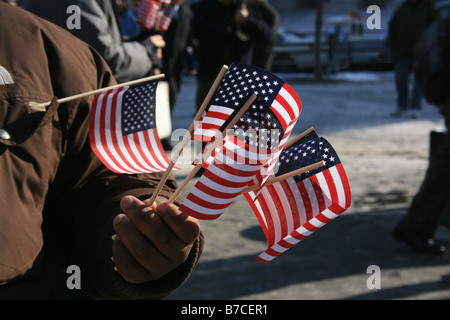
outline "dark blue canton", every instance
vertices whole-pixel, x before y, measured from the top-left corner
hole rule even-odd
[[[281,125],[274,113],[269,109],[285,82],[271,73],[263,69],[254,66],[237,63],[233,63],[225,74],[213,98],[211,103],[215,105],[225,106],[234,109],[236,113],[246,102],[253,93],[258,97],[234,127],[237,137],[246,142],[249,146],[267,150],[275,150],[279,147],[279,142],[284,133]],[[232,114],[227,121],[223,124],[222,128],[226,127],[233,117]]]
[[[279,121],[271,109],[264,104],[257,102],[251,106],[235,125],[234,128],[236,136],[247,143],[251,147],[255,147],[264,150],[277,150],[279,147],[280,141],[284,134],[284,131]]]
[[[155,128],[156,127],[155,110],[156,106],[155,102],[156,98],[156,89],[158,84],[158,80],[132,86],[124,93],[122,100],[122,134],[126,135],[135,133]]]
[[[340,161],[335,151],[327,140],[323,138],[314,138],[306,142],[302,140],[299,141],[287,150],[281,152],[279,159],[278,166],[275,170],[277,176],[279,176],[290,172],[313,164],[323,160],[325,162],[325,166],[300,174],[295,177],[296,182],[306,179],[339,163]]]
[[[238,109],[243,106],[250,96],[251,94],[255,93],[259,99],[270,106],[278,94],[285,82],[271,73],[263,69],[254,66],[237,63],[233,63],[225,74],[212,100],[212,104],[225,106]]]

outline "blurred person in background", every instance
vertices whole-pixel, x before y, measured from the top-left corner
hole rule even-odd
[[[420,37],[414,51],[415,73],[417,81],[427,101],[438,107],[444,119],[446,131],[436,136],[436,132],[431,133],[430,155],[429,162],[425,177],[406,214],[396,226],[393,232],[394,237],[398,240],[404,242],[418,252],[434,254],[442,254],[447,250],[445,246],[435,242],[434,237],[437,229],[440,224],[450,227],[448,219],[450,208],[450,186],[448,182],[450,178],[450,53],[450,20],[442,19],[431,24]]]
[[[120,83],[145,77],[154,74],[154,68],[162,58],[162,50],[166,44],[161,34],[148,35],[145,39],[128,41],[124,41],[118,16],[122,13],[127,3],[122,0],[22,0],[21,7],[63,28],[90,45],[98,51],[109,65],[116,79]],[[68,28],[67,20],[70,15],[67,10],[72,4],[80,7],[80,28]]]
[[[406,114],[416,119],[420,114],[422,95],[419,87],[414,78],[411,95],[409,88],[409,80],[413,73],[413,68],[414,64],[413,57],[413,52],[418,40],[422,33],[429,25],[440,17],[439,13],[432,2],[428,0],[406,0],[395,12],[389,24],[388,39],[388,43],[395,65],[395,85],[397,93],[397,106],[395,112],[390,115],[396,117],[402,116]]]
[[[263,18],[251,14],[245,2],[234,0],[202,0],[192,4],[193,16],[192,25],[194,38],[197,46],[197,57],[198,65],[196,105],[199,109],[216,77],[223,65],[230,65],[234,62],[239,62],[249,64],[253,64],[253,57],[255,50],[255,43],[271,39],[272,31],[271,26],[266,23]]]
[[[255,40],[252,64],[266,70],[270,71],[271,67],[271,59],[272,51],[280,23],[280,16],[276,10],[271,6],[268,0],[249,0],[246,4],[250,15],[258,19],[262,19],[270,28],[270,36],[264,39],[257,39]]]

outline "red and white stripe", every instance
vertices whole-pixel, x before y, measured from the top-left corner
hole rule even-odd
[[[299,118],[302,108],[301,100],[291,86],[285,83],[280,90],[277,96],[272,103],[271,108],[277,117],[281,124],[285,133],[289,133],[292,129],[293,125],[295,125],[295,121]]]
[[[333,219],[349,208],[351,204],[351,192],[349,183],[343,167],[340,163],[296,184],[293,177],[265,187],[259,193],[251,192],[245,195],[257,217],[265,234],[268,244],[268,249],[256,258],[264,263],[270,261]]]
[[[217,219],[240,194],[247,187],[249,183],[260,170],[264,162],[254,153],[250,154],[245,148],[242,148],[241,141],[234,137],[229,137],[220,151],[216,148],[213,161],[209,163],[204,173],[183,202],[179,210],[200,220],[210,220]]]
[[[234,111],[234,109],[227,107],[216,105],[211,105],[206,113],[205,112],[197,123],[197,126],[194,131],[192,136],[192,140],[200,141],[205,142],[210,142],[214,136],[218,133],[222,126],[225,122],[231,115]]]

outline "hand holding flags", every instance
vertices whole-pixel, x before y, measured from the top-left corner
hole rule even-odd
[[[269,245],[268,249],[257,258],[261,261],[268,262],[349,208],[351,204],[351,191],[344,169],[335,151],[325,139],[318,137],[314,130],[310,130],[292,142],[287,141],[301,111],[301,102],[289,86],[280,80],[254,67],[238,64],[233,64],[225,75],[193,134],[192,139],[207,142],[228,123],[231,117],[240,107],[248,89],[259,96],[249,109],[234,126],[235,134],[226,136],[223,145],[204,163],[205,171],[181,205],[180,210],[199,219],[209,220],[218,218],[240,193],[244,193],[264,231]],[[274,140],[267,138],[267,133],[277,129],[278,134]],[[243,132],[240,138],[235,133],[239,130]],[[272,89],[271,84],[282,85]],[[261,83],[261,79],[268,80],[265,84]]]
[[[96,97],[93,103],[90,125],[90,136],[92,149],[111,170],[122,173],[166,171],[158,186],[163,186],[184,147],[191,139],[210,143],[208,150],[214,150],[205,163],[201,162],[205,171],[181,205],[180,211],[198,218],[208,220],[218,218],[240,194],[244,194],[262,227],[267,238],[268,249],[257,258],[264,262],[270,261],[349,208],[351,204],[351,191],[345,171],[336,153],[328,141],[320,137],[313,131],[290,142],[288,140],[303,108],[297,94],[284,81],[262,69],[241,64],[233,64],[230,68],[224,67],[210,91],[175,156],[170,163],[161,147],[154,124],[154,95],[156,88],[156,79],[142,84],[126,84],[112,88]],[[150,203],[157,197],[159,192],[157,188]],[[232,135],[225,129],[234,128]],[[174,196],[183,189],[179,188]],[[190,181],[191,174],[185,182]]]

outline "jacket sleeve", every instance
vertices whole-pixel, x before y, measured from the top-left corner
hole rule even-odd
[[[118,82],[123,82],[147,76],[150,72],[153,65],[147,49],[144,45],[139,42],[135,41],[126,42],[122,41],[122,37],[111,2],[106,0],[79,0],[77,2],[81,10],[81,28],[77,30],[72,30],[73,34],[93,46],[105,59],[113,72]]]
[[[266,23],[263,19],[250,15],[245,23],[241,27],[243,32],[250,36],[254,40],[262,41],[266,39],[268,39],[272,37],[272,31],[271,26]]]

